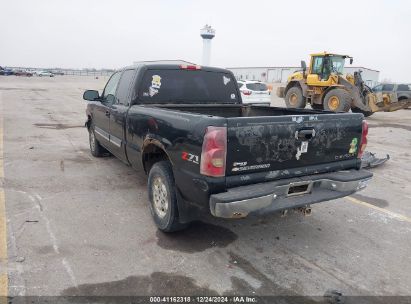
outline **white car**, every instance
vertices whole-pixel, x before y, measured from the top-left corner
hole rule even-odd
[[[48,71],[40,71],[36,73],[37,76],[41,77],[45,76],[43,77],[54,77],[54,74]]]
[[[252,104],[265,105],[270,106],[271,100],[270,92],[266,84],[262,82],[258,81],[238,80],[237,82],[240,90],[243,104]]]

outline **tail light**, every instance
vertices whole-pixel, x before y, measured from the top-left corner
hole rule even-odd
[[[367,143],[368,128],[368,124],[366,120],[363,120],[362,123],[362,134],[361,138],[359,151],[358,154],[358,158],[361,158],[365,150]]]
[[[219,127],[209,126],[206,130],[203,143],[201,156],[200,169],[200,173],[207,176],[218,177],[225,176],[226,163],[227,141],[227,127]]]
[[[241,92],[245,95],[247,95],[247,96],[252,94],[252,91],[248,90],[244,90]]]
[[[197,65],[190,65],[182,64],[181,66],[180,64],[180,69],[191,70],[201,70],[201,66]]]

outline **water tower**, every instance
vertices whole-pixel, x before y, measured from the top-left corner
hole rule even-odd
[[[211,41],[215,36],[215,31],[211,26],[207,25],[206,25],[200,30],[200,34],[203,39],[203,48],[202,65],[206,66],[210,65],[211,45]]]

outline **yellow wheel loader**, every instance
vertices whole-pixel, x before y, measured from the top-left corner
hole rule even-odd
[[[378,111],[394,111],[411,106],[411,99],[407,99],[399,101],[394,93],[390,94],[374,93],[363,81],[361,75],[361,70],[353,74],[342,75],[346,58],[352,64],[353,58],[347,55],[341,55],[324,52],[322,53],[312,54],[308,71],[305,61],[301,61],[302,71],[298,71],[289,76],[286,86],[277,88],[277,95],[285,99],[286,106],[290,108],[304,108],[308,102],[313,109],[318,109],[338,112],[351,110],[369,116]]]

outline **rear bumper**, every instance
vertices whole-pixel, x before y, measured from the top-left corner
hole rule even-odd
[[[242,103],[246,105],[251,104],[260,105],[258,104],[266,105],[270,105],[271,103],[271,95],[263,96],[243,96],[242,94]]]
[[[262,214],[286,209],[295,208],[316,203],[335,199],[349,195],[366,187],[372,177],[372,173],[364,170],[348,170],[337,172],[312,175],[251,185],[238,187],[229,189],[227,192],[211,195],[210,200],[210,209],[212,214],[217,217],[228,218],[239,218],[244,217],[251,213]],[[293,193],[293,190],[302,192]]]

